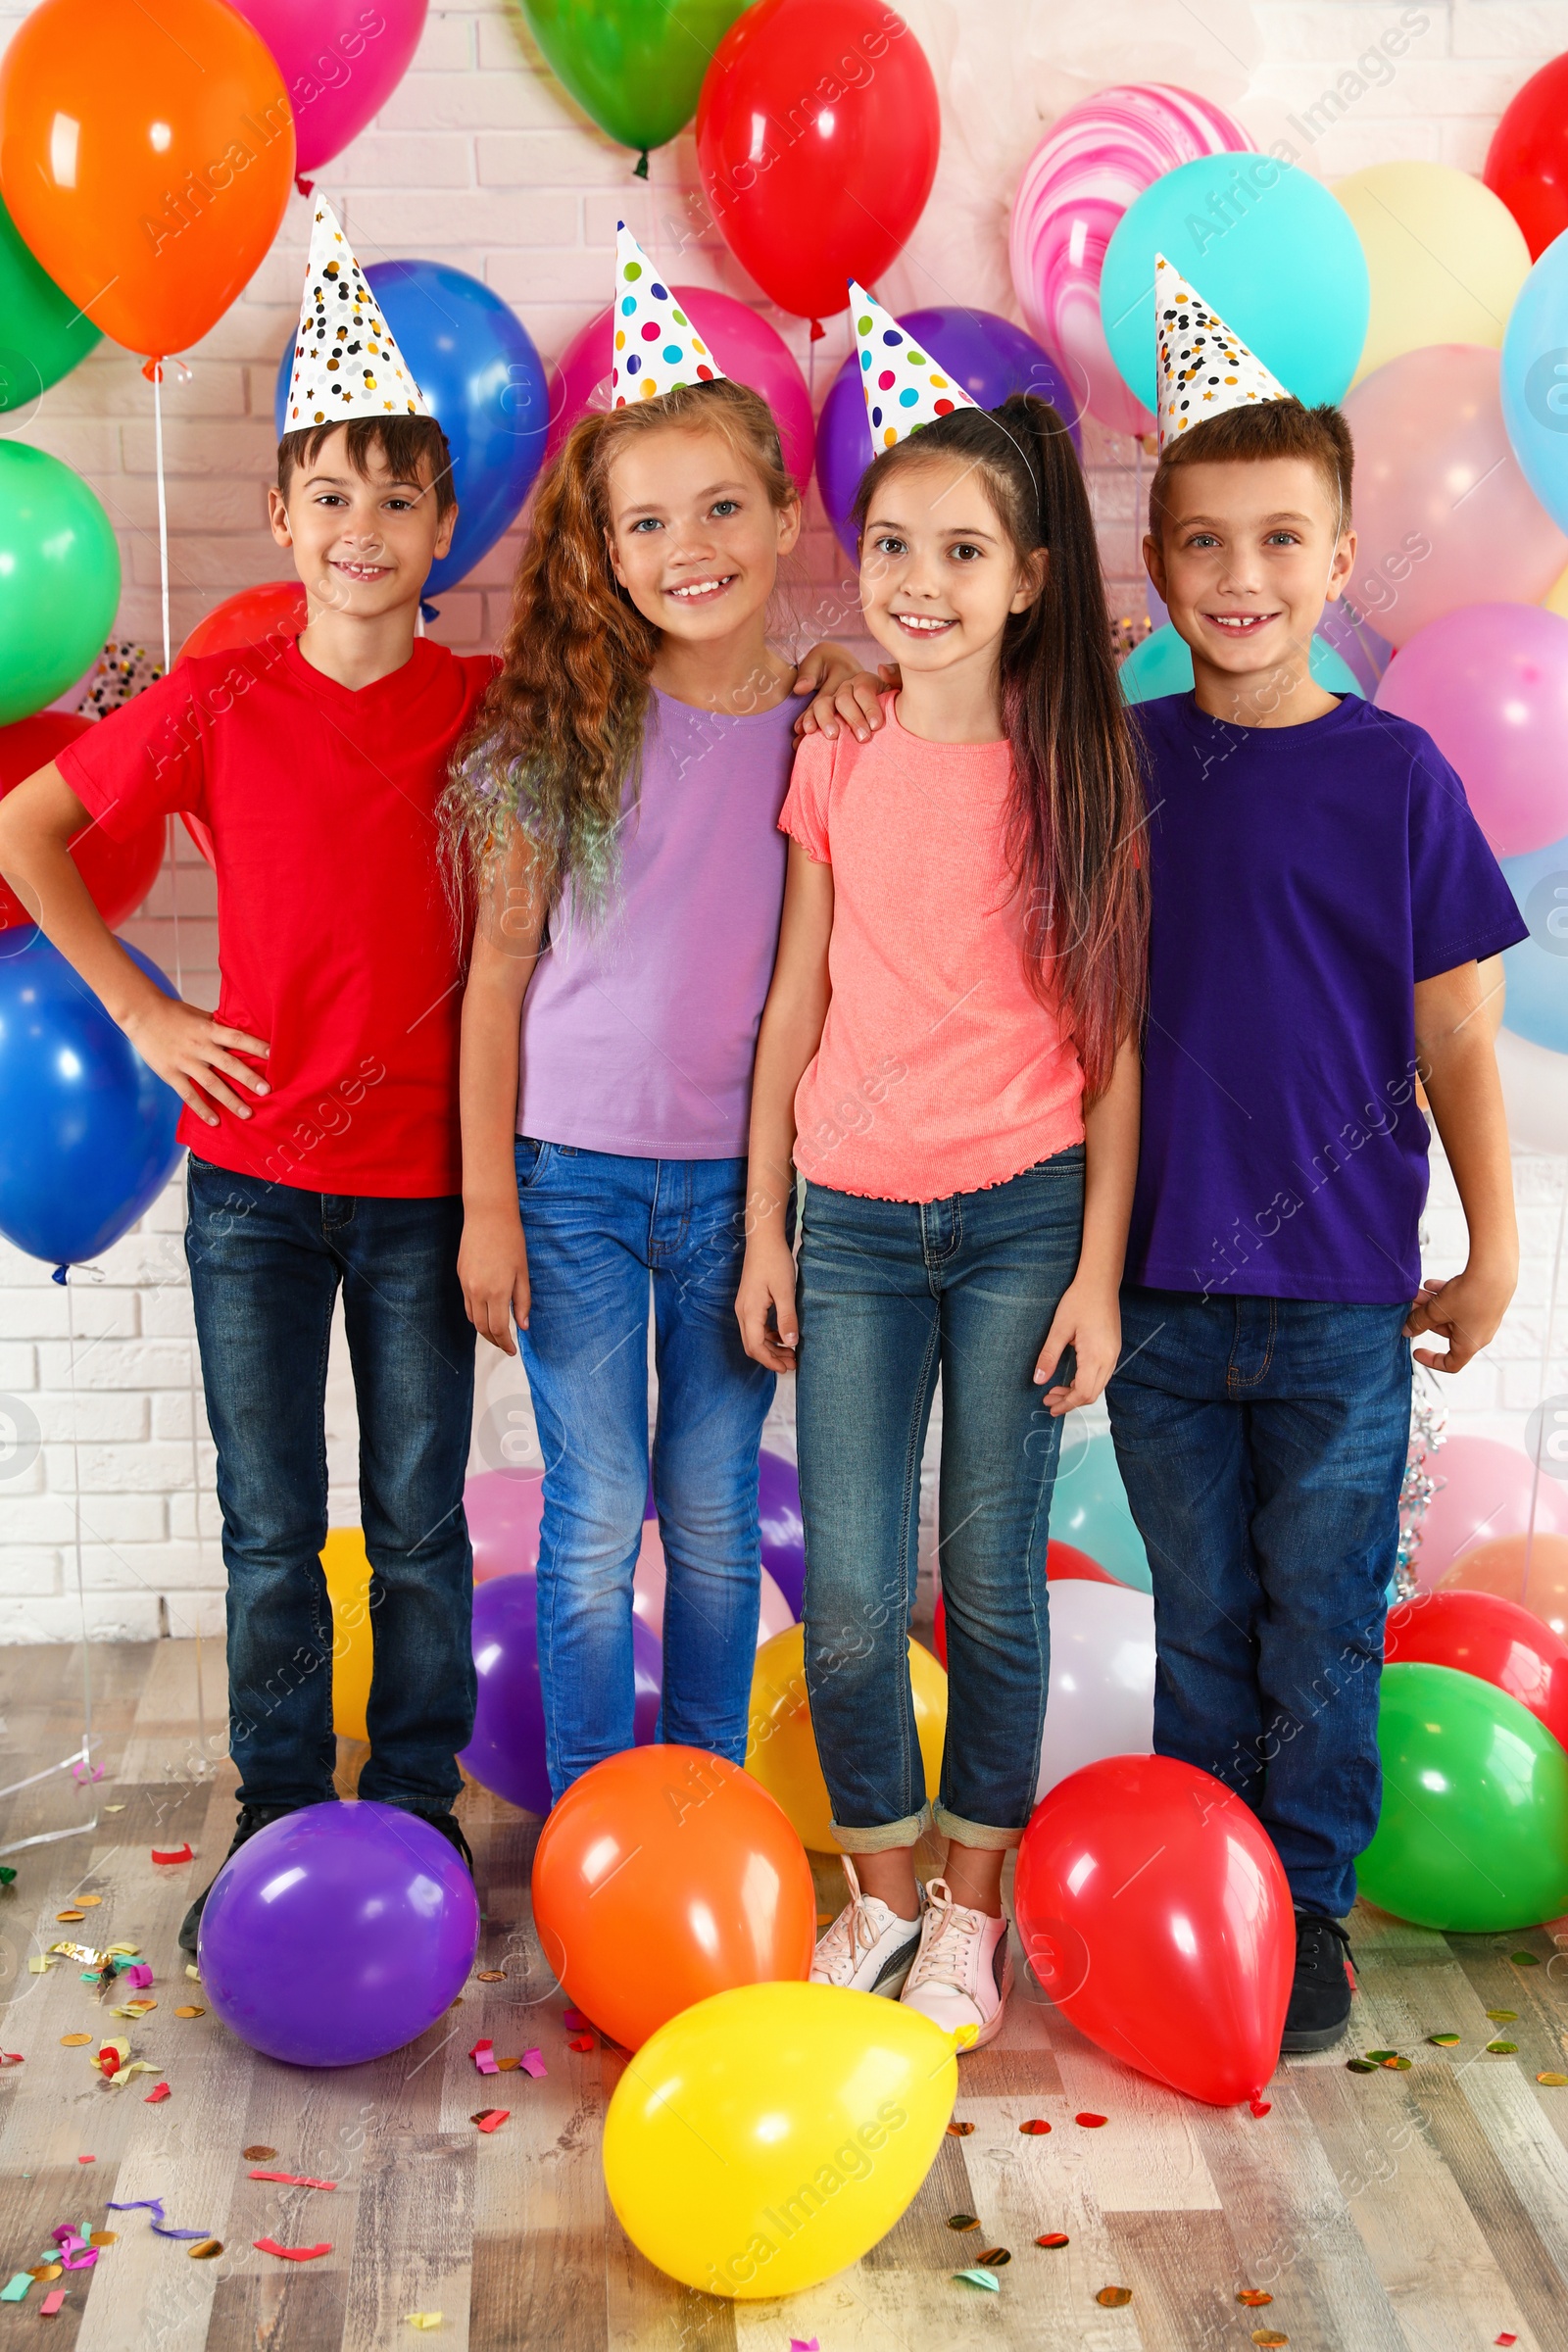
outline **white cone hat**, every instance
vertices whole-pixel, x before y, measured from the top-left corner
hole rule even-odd
[[[1231,409],[1293,396],[1160,253],[1155,256],[1155,302],[1158,443],[1160,449],[1194,425]]]
[[[956,381],[947,375],[937,356],[922,348],[856,280],[849,280],[849,294],[873,452],[877,455],[928,422],[958,408],[977,405]]]
[[[722,378],[725,373],[671,291],[623,221],[617,227],[613,313],[612,407],[616,408],[637,400],[654,398],[685,386]]]
[[[315,210],[310,255],[285,415],[286,432],[358,418],[395,415],[428,417],[433,414],[406,365],[329,204],[318,198]]]

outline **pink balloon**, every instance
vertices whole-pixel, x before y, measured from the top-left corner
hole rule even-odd
[[[295,122],[299,174],[312,173],[346,147],[372,119],[408,70],[424,25],[429,0],[380,0],[370,9],[361,0],[231,0],[237,12],[250,23],[273,56],[285,82]]]
[[[1568,773],[1563,760],[1568,738],[1568,620],[1537,606],[1483,602],[1446,614],[1420,631],[1390,662],[1374,697],[1379,707],[1414,721],[1429,731],[1465,785],[1471,806],[1495,856],[1506,858],[1545,847],[1568,833]]]
[[[1128,390],[1108,352],[1101,319],[1101,271],[1109,239],[1128,206],[1164,172],[1206,154],[1253,150],[1253,142],[1242,126],[1212,103],[1184,88],[1156,83],[1110,86],[1063,114],[1032,156],[1018,186],[1011,215],[1010,263],[1013,285],[1030,329],[1059,359],[1094,416],[1119,431],[1152,432],[1155,421]]]
[[[796,1621],[787,1598],[769,1572],[764,1567],[761,1572],[761,1588],[758,1646],[778,1634],[789,1629]]]
[[[657,1520],[645,1520],[643,1527],[633,1585],[633,1613],[662,1641],[666,1578],[664,1557]]]
[[[542,1508],[542,1470],[496,1470],[469,1476],[465,1487],[465,1510],[473,1555],[473,1582],[477,1586],[501,1575],[536,1568]]]
[[[773,327],[754,310],[730,296],[710,289],[677,285],[671,289],[727,374],[760,393],[767,402],[778,424],[786,466],[804,497],[808,483],[814,453],[814,422],[808,385],[789,349]],[[609,306],[578,331],[557,365],[552,385],[552,417],[546,453],[547,462],[555,457],[572,427],[591,407],[607,409],[612,362],[612,310]]]
[[[1568,1533],[1568,1501],[1556,1481],[1543,1474],[1538,1481],[1535,1464],[1521,1449],[1492,1440],[1461,1436],[1449,1439],[1427,1461],[1437,1489],[1420,1523],[1421,1542],[1412,1565],[1422,1591],[1433,1591],[1460,1554],[1494,1539],[1525,1533],[1530,1527],[1534,1492],[1536,1532]]]
[[[1500,414],[1498,351],[1470,345],[1441,344],[1406,352],[1374,371],[1348,393],[1343,406],[1355,439],[1354,519],[1359,541],[1348,596],[1360,614],[1398,649],[1431,622],[1462,607],[1513,600],[1529,604],[1543,600],[1568,564],[1568,540],[1536,500],[1512,452]]]

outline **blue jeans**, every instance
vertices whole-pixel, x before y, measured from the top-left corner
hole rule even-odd
[[[446,1810],[463,1785],[455,1757],[471,1740],[476,1685],[470,1646],[471,1558],[462,1502],[471,1425],[474,1343],[456,1271],[462,1206],[459,1199],[324,1196],[231,1173],[190,1156],[186,1250],[223,1524],[231,1746],[245,1805],[305,1805],[332,1797],[335,1755],[331,1702],[332,1615],[319,1556],[328,1526],[324,1396],[333,1299],[341,1283],[359,1416],[362,1525],[371,1571],[373,1671],[367,1717],[372,1754],[358,1784],[363,1797],[414,1809]]]
[[[1342,1918],[1355,1900],[1354,1861],[1374,1836],[1382,1794],[1376,1732],[1387,1587],[1394,1571],[1410,1413],[1410,1349],[1400,1331],[1409,1307],[1201,1295],[1128,1287],[1123,1294],[1123,1356],[1107,1394],[1117,1459],[1152,1568],[1157,1641],[1154,1749],[1213,1774],[1249,1801],[1275,1842],[1299,1909]]]
[[[650,1473],[647,1341],[651,1288],[659,1396],[651,1474],[666,1566],[662,1698],[658,1738],[744,1762],[760,1603],[759,1449],[775,1378],[745,1356],[733,1308],[745,1244],[745,1160],[662,1160],[604,1153],[523,1138],[516,1143],[517,1185],[530,1272],[531,1317],[520,1342],[545,1463],[538,1575],[538,1646],[550,1787],[558,1799],[585,1770],[633,1743],[632,1590]]]
[[[861,1198],[808,1185],[800,1264],[799,1456],[806,1538],[806,1670],[811,1717],[840,1844],[853,1853],[912,1844],[926,1823],[927,1801],[907,1667],[906,1632],[915,1591],[920,1463],[939,1369],[943,1397],[939,1556],[948,1629],[949,1713],[936,1824],[950,1838],[994,1850],[1016,1846],[1033,1805],[1049,1682],[1048,1520],[1061,1435],[1032,1375],[1059,1298],[1076,1270],[1082,1236],[1084,1152],[1078,1145],[996,1187],[921,1204]]]

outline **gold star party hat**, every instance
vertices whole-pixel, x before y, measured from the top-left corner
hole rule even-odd
[[[723,369],[624,222],[618,222],[616,246],[612,407],[617,408],[635,400],[655,398],[689,385],[723,378]]]
[[[1260,402],[1294,397],[1198,294],[1161,253],[1155,256],[1155,302],[1158,444],[1161,448],[1195,424],[1229,410]]]
[[[315,211],[309,261],[286,409],[285,429],[291,432],[318,424],[398,414],[428,417],[433,414],[408,368],[329,204],[318,199]]]
[[[849,293],[873,451],[876,455],[937,417],[960,408],[977,405],[956,380],[943,371],[940,361],[916,342],[855,279],[849,280]]]

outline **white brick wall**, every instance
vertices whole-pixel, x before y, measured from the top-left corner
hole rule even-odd
[[[1328,0],[1208,0],[1200,12],[1165,0],[1110,0],[1063,11],[1056,0],[902,0],[935,69],[945,111],[942,172],[924,221],[879,290],[894,308],[961,299],[1011,312],[1004,237],[1012,184],[1042,129],[1074,99],[1117,78],[1175,79],[1231,107],[1264,145],[1292,129],[1387,31],[1402,23],[1411,44],[1383,86],[1367,86],[1304,154],[1326,180],[1384,157],[1427,157],[1476,171],[1501,105],[1532,70],[1568,46],[1568,0],[1421,0],[1411,8]],[[0,1641],[66,1639],[86,1625],[101,1637],[220,1630],[222,1592],[208,1436],[199,1408],[176,1185],[68,1297],[40,1266],[0,1244],[0,1388],[39,1424],[38,1452],[0,1484]],[[417,255],[448,260],[481,277],[513,304],[548,361],[605,299],[615,218],[622,215],[672,274],[762,301],[705,220],[689,136],[655,156],[647,185],[630,176],[629,158],[584,122],[545,70],[512,0],[477,0],[471,7],[433,8],[415,65],[370,130],[321,175],[364,261]],[[296,314],[309,210],[295,197],[272,252],[244,295],[193,355],[191,382],[165,386],[174,641],[226,593],[288,569],[264,527],[273,369]],[[159,620],[150,395],[135,358],[103,346],[14,430],[78,468],[103,500],[121,538],[126,584],[120,630],[152,638]],[[1567,1170],[1561,1162],[1520,1161],[1527,1250],[1519,1302],[1494,1348],[1451,1388],[1455,1425],[1517,1438],[1524,1414],[1545,1392],[1568,1385],[1568,1361],[1544,1354]],[[125,930],[198,1000],[212,1002],[217,958],[211,877],[181,834],[146,906]],[[1143,608],[1137,545],[1146,464],[1134,446],[1091,427],[1087,451],[1107,569],[1122,612]],[[436,634],[465,649],[493,643],[503,623],[517,532],[442,600]],[[338,1354],[328,1400],[333,1519],[353,1520],[353,1408]],[[797,567],[801,609],[842,581],[843,565],[815,500]],[[822,395],[847,346],[842,319],[812,351],[804,322],[773,317]],[[1432,1267],[1452,1270],[1463,1245],[1451,1193],[1440,1175],[1429,1221]],[[518,1377],[486,1350],[481,1410]],[[27,10],[25,0],[0,0],[0,45]]]

